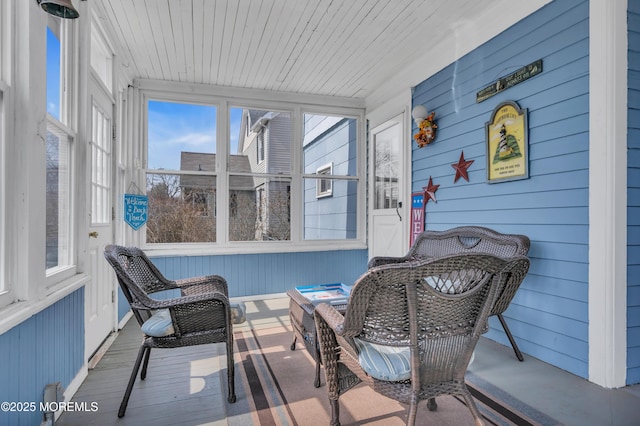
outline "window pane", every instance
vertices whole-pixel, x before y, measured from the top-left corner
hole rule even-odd
[[[231,146],[229,164],[229,171],[234,172],[273,173],[291,173],[291,114],[287,112],[281,112],[251,109],[231,108],[230,113],[230,124]]]
[[[158,101],[148,101],[148,152],[147,169],[181,170],[181,153],[204,154],[215,154],[209,158],[209,171],[214,171],[216,147],[216,107],[210,106]],[[197,171],[202,169],[206,166],[200,163],[201,169],[197,169],[199,163],[194,163]]]
[[[61,89],[61,45],[59,39],[51,28],[47,26],[47,52],[46,56],[47,62],[46,80],[47,86],[47,112],[60,121]]]
[[[333,163],[332,175],[356,176],[356,154],[357,120],[352,118],[305,114],[304,123],[304,139],[303,143],[304,173],[310,174],[315,173],[317,169],[329,163]]]
[[[290,193],[291,183],[290,179],[272,178],[262,178],[247,176],[238,176],[230,175],[229,215],[229,240],[237,241],[290,240],[290,224],[291,220],[290,207]]]
[[[46,142],[46,268],[70,265],[70,260],[70,168],[70,142],[68,136],[49,125]]]
[[[399,189],[398,178],[400,171],[400,138],[398,125],[394,125],[376,135],[374,143],[374,152],[375,162],[374,166],[375,184],[375,188],[374,209],[383,209],[396,208],[398,204]]]
[[[316,194],[317,179],[305,179],[304,203],[304,238],[308,240],[331,239],[353,239],[357,237],[357,181],[332,179],[332,193],[330,197],[318,198]]]
[[[215,204],[216,186],[216,176],[164,174],[147,174],[147,193],[149,202],[147,228],[147,243],[216,242],[216,208]]]
[[[313,114],[305,114],[304,125],[303,159],[304,173],[322,175],[323,179],[304,178],[304,240],[331,239],[351,239],[357,237],[356,211],[357,205],[357,181],[340,179],[340,177],[353,177],[357,176],[356,155],[357,119]]]

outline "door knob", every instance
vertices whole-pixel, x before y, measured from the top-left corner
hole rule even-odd
[[[88,234],[89,236],[89,237],[93,238],[97,238],[98,237],[98,233],[97,231],[93,231]]]

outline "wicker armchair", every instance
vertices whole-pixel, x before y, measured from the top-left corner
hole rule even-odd
[[[142,362],[141,380],[145,380],[151,348],[172,348],[213,343],[226,343],[228,391],[228,402],[235,402],[233,346],[233,336],[227,284],[224,278],[216,275],[172,281],[165,278],[140,249],[111,245],[106,247],[104,256],[115,271],[120,286],[131,307],[133,314],[145,333],[129,382],[118,412],[118,417],[124,416],[135,379]],[[164,300],[153,299],[149,295],[155,292],[179,289],[182,296]]]
[[[520,255],[526,256],[530,247],[530,241],[527,236],[514,234],[504,234],[488,228],[473,226],[462,226],[443,231],[425,231],[418,236],[407,254],[402,257],[375,257],[370,260],[368,266],[372,267],[390,263],[400,263],[422,257],[434,258],[457,253],[471,253],[482,252],[505,258]],[[520,285],[522,280],[517,280],[512,277],[505,277],[507,281],[491,313],[497,316],[511,344],[516,356],[520,361],[525,360],[502,314],[508,307]]]
[[[329,304],[319,304],[315,310],[315,318],[331,409],[331,425],[339,425],[339,396],[361,382],[366,383],[377,392],[410,406],[407,423],[414,426],[418,402],[429,399],[428,408],[432,411],[436,409],[435,397],[442,395],[462,395],[478,426],[484,424],[477,407],[465,384],[464,377],[475,346],[486,325],[489,314],[504,282],[503,274],[522,276],[528,272],[529,260],[523,256],[505,259],[485,254],[474,253],[388,264],[371,268],[355,282],[344,316]],[[385,358],[385,362],[374,362],[379,357]],[[395,366],[386,371],[388,365]]]

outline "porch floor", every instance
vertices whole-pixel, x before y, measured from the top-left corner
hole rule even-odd
[[[90,370],[87,378],[75,395],[73,401],[99,404],[96,412],[66,412],[57,420],[56,425],[137,425],[141,424],[202,425],[227,425],[224,400],[226,396],[219,373],[225,367],[223,344],[167,350],[155,350],[152,354],[147,378],[142,386],[138,380],[131,396],[125,417],[118,419],[116,414],[140,344],[140,332],[135,320],[131,320],[119,333],[118,337],[94,369]],[[517,399],[565,425],[604,425],[625,426],[640,425],[640,385],[611,390],[605,389],[525,354],[525,362],[518,362],[510,348],[482,337],[478,345],[474,360],[469,369],[477,376]],[[271,299],[247,301],[247,322],[233,329],[264,328],[289,325],[288,298],[279,297]],[[182,401],[178,412],[162,403],[164,389],[178,386],[190,387],[189,398]],[[197,377],[200,371],[203,377],[212,377],[212,370],[216,371],[214,383],[207,383]],[[197,358],[197,363],[189,361]]]

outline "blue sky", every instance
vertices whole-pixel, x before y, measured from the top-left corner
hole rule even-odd
[[[179,170],[180,166],[180,152],[186,151],[191,152],[216,153],[217,142],[216,137],[216,106],[210,106],[160,101],[148,101],[148,168],[153,169],[161,168]],[[230,154],[236,154],[238,137],[242,108],[232,108],[230,112],[230,129],[231,143]]]
[[[184,151],[210,153],[216,153],[216,107],[201,105],[159,101],[151,101],[147,104],[149,109],[148,120],[149,128],[148,139],[149,144],[148,157],[148,167],[154,169],[162,168],[167,169],[180,170],[180,152]],[[47,28],[47,112],[53,116],[59,119],[60,109],[60,43],[51,30]],[[231,154],[236,154],[242,109],[233,107],[230,111],[230,122]]]

